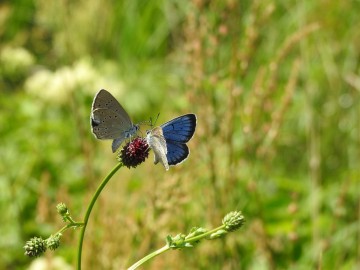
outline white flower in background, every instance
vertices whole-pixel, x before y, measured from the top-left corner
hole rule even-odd
[[[26,80],[25,85],[25,90],[30,93],[36,95],[41,95],[41,89],[46,89],[49,85],[53,75],[51,71],[47,70],[39,70],[39,71],[35,73]]]
[[[95,68],[88,59],[81,59],[74,64],[73,69],[74,75],[76,78],[77,84],[77,88],[80,89],[90,96],[94,96],[99,90],[104,88],[114,92],[116,96],[124,91],[124,85],[122,81],[120,81],[117,75],[117,68],[116,64],[107,62],[101,64],[99,69],[95,69]]]
[[[52,78],[50,82],[49,89],[47,90],[50,98],[56,98],[63,102],[67,102],[71,97],[71,94],[74,90],[76,86],[76,79],[70,67],[62,67],[54,72]]]
[[[47,70],[41,70],[37,72],[27,79],[25,83],[25,90],[33,95],[38,97],[43,100],[56,103],[62,103],[67,102],[70,97],[75,85],[75,81],[71,71],[68,67],[64,67],[54,72]]]
[[[75,63],[73,69],[74,72],[78,83],[85,83],[91,81],[93,81],[98,75],[98,73],[91,64],[87,60],[83,59],[76,62]]]
[[[7,75],[11,75],[16,73],[20,73],[25,71],[35,63],[35,59],[33,55],[27,50],[25,48],[19,47],[11,47],[7,46],[2,49],[0,53],[0,62],[1,68],[3,73]]]
[[[113,61],[105,61],[101,63],[100,67],[100,71],[102,75],[96,80],[94,85],[93,85],[98,92],[101,89],[106,89],[112,93],[116,98],[120,98],[123,93],[124,93],[126,88],[124,83],[123,80],[119,79],[119,69],[117,64]]]
[[[81,91],[87,95],[92,96],[101,89],[104,88],[113,92],[116,97],[123,92],[124,88],[122,81],[120,81],[116,75],[116,65],[111,70],[105,69],[103,73],[93,67],[90,61],[83,59],[76,62],[71,66],[62,67],[53,72],[48,70],[40,70],[27,79],[25,83],[25,90],[43,100],[50,102],[63,104],[69,101],[72,97],[73,91]]]
[[[105,89],[109,91],[118,99],[119,99],[124,92],[125,86],[124,88],[124,83],[118,79],[106,77],[101,77],[103,78],[100,78],[94,83],[93,88],[95,89],[95,93],[99,91],[101,89]]]
[[[100,80],[101,76],[99,73],[89,61],[85,59],[84,59],[77,61],[73,66],[73,72],[76,79],[76,83],[78,88],[83,90],[87,95],[88,93],[91,97],[92,96],[98,91],[94,86],[98,80]]]
[[[66,263],[66,262],[63,258],[59,257],[55,257],[51,258],[39,257],[41,258],[34,259],[31,263],[28,269],[29,270],[46,270],[50,269],[57,270],[73,270],[72,266]]]

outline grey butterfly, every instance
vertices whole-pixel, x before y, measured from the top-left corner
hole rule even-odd
[[[162,163],[166,170],[168,170],[169,166],[167,158],[167,146],[166,141],[163,135],[163,132],[161,127],[155,127],[155,128],[149,131],[147,131],[147,137],[146,137],[148,145],[153,149],[154,153],[154,164],[156,164],[160,161]]]
[[[139,126],[133,124],[128,114],[116,99],[106,90],[102,89],[95,95],[92,106],[90,119],[92,132],[97,139],[113,139],[112,146],[112,152],[114,153],[120,146],[125,139],[129,138],[137,133]]]

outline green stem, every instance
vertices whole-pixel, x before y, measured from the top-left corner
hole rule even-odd
[[[123,165],[122,163],[118,163],[112,170],[104,179],[96,191],[89,205],[84,218],[84,223],[81,232],[79,242],[78,250],[78,254],[77,269],[82,270],[81,269],[82,247],[86,228],[90,214],[97,199],[104,188],[108,182],[112,177]]]
[[[63,232],[68,229],[74,227],[79,227],[84,226],[84,223],[82,222],[73,222],[71,223],[70,223],[65,226],[54,234],[55,235],[56,235]]]
[[[66,216],[65,218],[71,223],[77,223],[70,217],[72,216]]]
[[[137,262],[127,269],[128,270],[134,270],[141,265],[147,261],[164,252],[172,248],[166,244],[165,246],[149,254]],[[216,232],[221,229],[225,229],[225,225],[223,225],[219,226],[219,227],[202,234],[195,236],[196,237],[185,238],[185,242],[187,243],[191,243],[197,241],[206,237]]]
[[[225,225],[222,225],[212,230],[208,231],[205,233],[189,238],[185,238],[185,242],[187,243],[191,243],[197,241],[206,237],[216,232],[221,229],[224,229],[225,227]]]
[[[171,248],[167,245],[165,245],[165,246],[149,254],[134,264],[132,266],[127,269],[130,270],[134,270],[141,265],[147,261],[158,255],[159,255],[164,252],[170,249]]]

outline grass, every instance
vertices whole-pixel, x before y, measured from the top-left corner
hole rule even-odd
[[[186,231],[199,224],[209,228],[217,226],[223,215],[235,209],[242,211],[248,221],[242,229],[221,241],[203,242],[196,249],[170,252],[146,264],[146,269],[354,269],[360,266],[360,217],[359,190],[360,132],[358,22],[357,18],[360,8],[357,3],[314,2],[262,1],[138,1],[105,2],[100,7],[96,1],[77,1],[71,4],[39,1],[14,1],[0,5],[0,18],[6,27],[0,28],[0,52],[8,48],[14,49],[0,58],[0,179],[0,204],[2,215],[0,249],[0,269],[24,269],[32,263],[23,253],[22,247],[26,240],[35,235],[45,236],[64,225],[56,215],[55,205],[61,200],[67,204],[78,221],[84,214],[85,208],[101,179],[116,163],[108,141],[96,141],[90,133],[89,112],[94,93],[102,87],[114,94],[136,122],[155,117],[160,111],[159,125],[182,113],[193,112],[198,116],[197,130],[190,144],[191,155],[186,162],[165,172],[161,166],[153,166],[152,157],[135,170],[124,170],[109,182],[93,211],[84,244],[83,269],[122,269],[162,246],[167,235]],[[60,248],[46,258],[50,261],[61,255],[69,265],[75,265],[78,230],[64,234]],[[27,53],[13,48],[24,48]]]

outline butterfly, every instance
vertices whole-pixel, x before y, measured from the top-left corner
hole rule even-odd
[[[180,163],[184,161],[188,156],[190,151],[186,144],[192,137],[195,131],[197,118],[195,114],[187,114],[178,117],[167,122],[162,125],[151,130],[147,132],[147,141],[149,145],[154,151],[154,163],[156,164],[160,161],[164,166],[167,171],[169,165],[175,165]]]
[[[120,104],[107,90],[101,89],[95,96],[92,104],[90,120],[92,133],[94,134],[97,139],[113,139],[112,146],[112,152],[114,153],[120,146],[124,140],[136,134],[140,126],[133,124],[128,114]]]

